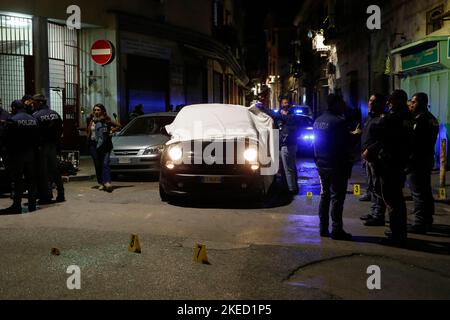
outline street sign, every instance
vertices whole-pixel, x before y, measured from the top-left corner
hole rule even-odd
[[[111,62],[114,58],[114,47],[112,43],[110,41],[106,40],[98,40],[96,41],[95,41],[91,48],[91,52],[90,53],[92,58],[94,62],[100,65],[105,65]]]

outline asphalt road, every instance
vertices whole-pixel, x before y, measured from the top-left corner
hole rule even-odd
[[[300,194],[291,201],[276,191],[263,205],[226,199],[177,203],[166,203],[159,201],[158,182],[150,178],[138,182],[134,176],[114,183],[115,189],[111,194],[95,189],[95,180],[66,183],[66,202],[42,207],[34,213],[0,217],[0,299],[266,299],[450,299],[450,206],[437,202],[435,227],[431,235],[411,235],[407,248],[392,248],[377,244],[384,234],[385,227],[364,227],[358,217],[368,212],[369,204],[350,193],[355,182],[365,187],[360,168],[356,166],[349,186],[344,215],[345,229],[354,235],[354,242],[335,241],[319,237],[317,210],[320,185],[314,165],[310,160],[300,159],[299,164]],[[380,271],[380,289],[368,290],[368,266],[378,266]],[[205,244],[209,264],[201,264],[193,261],[195,244]],[[80,271],[80,289],[69,290],[66,282],[76,283],[67,271],[69,266],[78,266]],[[138,235],[141,248],[141,254],[127,251],[131,234]],[[0,198],[0,207],[10,206],[10,198]],[[58,248],[60,255],[51,254],[52,248]],[[313,200],[306,198],[307,192],[313,192]],[[413,202],[407,202],[410,210]]]

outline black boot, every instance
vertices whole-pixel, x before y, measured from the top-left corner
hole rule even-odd
[[[13,205],[5,209],[0,210],[0,215],[18,214],[21,214],[22,212],[22,207],[19,205]]]
[[[320,236],[323,237],[329,237],[330,235],[328,228],[324,228],[320,227]]]
[[[334,240],[352,241],[352,235],[349,233],[347,233],[342,229],[338,230],[333,230],[331,234],[331,238]]]
[[[57,203],[65,202],[66,200],[64,194],[58,194],[56,200]]]
[[[425,234],[432,228],[428,228],[427,225],[423,225],[415,224],[411,226],[408,226],[407,231],[408,233],[417,234]]]

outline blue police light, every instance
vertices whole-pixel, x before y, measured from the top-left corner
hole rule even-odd
[[[313,135],[303,135],[302,138],[304,140],[314,141],[315,140],[315,136]]]
[[[276,109],[272,111],[275,113],[279,113],[279,109]]]
[[[299,109],[295,110],[295,113],[298,114],[302,114],[303,112],[303,110]]]

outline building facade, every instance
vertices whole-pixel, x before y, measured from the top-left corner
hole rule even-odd
[[[324,101],[328,93],[340,93],[348,105],[361,113],[363,119],[367,114],[367,102],[371,94],[377,92],[387,95],[394,89],[404,89],[410,97],[417,92],[426,92],[430,99],[430,110],[439,119],[441,126],[439,140],[448,139],[450,99],[448,94],[449,88],[449,74],[450,0],[407,1],[403,0],[379,1],[328,0],[319,2],[306,1],[294,22],[299,32],[303,37],[301,67],[303,75],[299,85],[304,87],[312,98],[316,113],[323,111],[326,107]],[[377,5],[381,10],[381,24],[379,29],[369,29],[366,22],[374,12],[367,9],[372,5]],[[309,46],[304,37],[308,32],[311,37],[311,43],[317,40],[316,35],[323,37],[324,42],[321,51]],[[436,148],[438,155],[440,151],[438,141]],[[316,66],[315,70],[310,69],[311,64]],[[309,56],[312,51],[313,57]]]
[[[135,105],[143,104],[145,113],[167,111],[188,104],[213,102],[244,104],[244,91],[248,80],[241,62],[242,38],[240,34],[239,2],[231,0],[201,0],[188,2],[182,0],[148,1],[130,0],[125,2],[117,0],[76,1],[81,13],[81,29],[72,29],[67,26],[67,20],[72,14],[68,9],[72,1],[60,1],[40,0],[28,1],[18,0],[13,2],[0,0],[0,98],[7,110],[11,101],[21,98],[25,93],[42,93],[49,97],[50,107],[64,116],[64,147],[76,148],[80,143],[87,117],[96,103],[103,103],[109,114],[125,124]],[[111,62],[103,66],[95,63],[91,56],[91,46],[97,40],[108,40],[114,46],[114,57]]]

